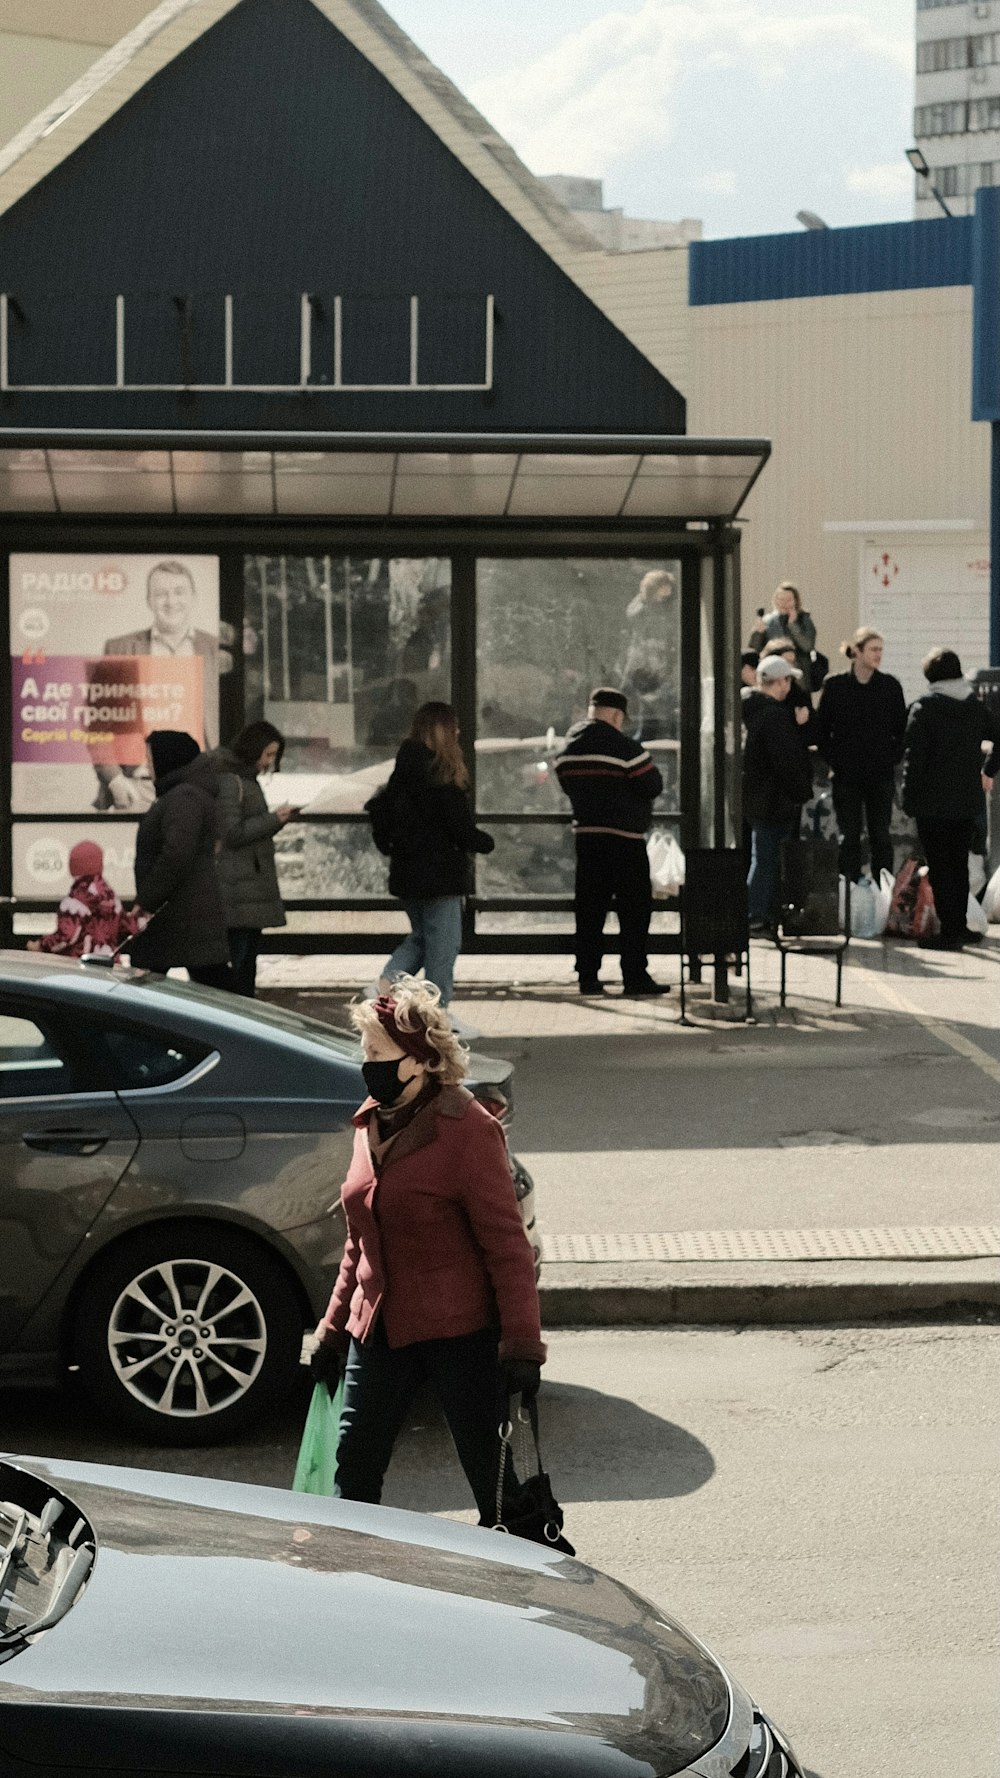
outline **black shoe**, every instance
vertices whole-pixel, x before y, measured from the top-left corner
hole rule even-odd
[[[579,985],[579,991],[582,996],[593,997],[605,995],[605,985],[596,978],[580,978]]]
[[[965,945],[977,945],[982,943],[984,935],[980,932],[970,929],[967,927],[964,932],[962,942]]]
[[[939,951],[957,952],[961,950],[965,941],[962,936],[949,937],[940,933],[936,934],[928,934],[918,939],[918,948]]]
[[[657,983],[651,976],[647,975],[634,984],[623,983],[623,993],[625,997],[658,997],[670,993],[670,985]]]

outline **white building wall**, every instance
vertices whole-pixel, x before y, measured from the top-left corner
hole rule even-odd
[[[915,137],[950,210],[957,215],[973,213],[975,191],[980,184],[1000,184],[1000,0],[945,0],[945,4],[918,4],[916,15]],[[941,213],[924,180],[916,180],[914,214],[920,220]],[[927,58],[961,62],[960,66],[920,71]]]
[[[968,287],[944,288],[699,307],[690,311],[690,374],[686,386],[689,431],[770,436],[774,453],[743,509],[747,525],[742,554],[744,626],[784,577],[796,581],[817,622],[822,650],[831,656],[863,618],[860,601],[860,551],[885,536],[922,540],[967,543],[980,558],[986,549],[989,503],[989,427],[970,421],[972,292]],[[830,524],[858,526],[854,530],[826,530]]]

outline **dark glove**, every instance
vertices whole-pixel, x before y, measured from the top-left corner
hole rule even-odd
[[[539,1392],[541,1377],[541,1364],[534,1360],[506,1360],[501,1362],[500,1371],[502,1385],[508,1397],[517,1394],[526,1402],[535,1398]]]
[[[310,1370],[314,1383],[324,1383],[330,1394],[334,1394],[340,1382],[345,1366],[344,1357],[331,1340],[323,1340],[317,1346],[310,1359]]]
[[[476,828],[475,833],[475,851],[481,855],[489,855],[495,850],[495,841],[492,835],[483,830]]]

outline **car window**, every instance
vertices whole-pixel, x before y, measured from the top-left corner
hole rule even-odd
[[[186,1011],[194,1001],[201,1011],[222,1014],[230,1027],[237,1021],[261,1034],[270,1029],[320,1046],[339,1060],[356,1065],[361,1057],[359,1038],[351,1033],[338,1033],[320,1021],[271,1003],[244,998],[227,991],[191,985],[169,978],[148,977],[137,979],[125,976],[115,993],[139,993],[148,1006],[147,994],[162,1002],[163,1016],[168,1016],[168,1002],[175,1001]]]
[[[31,1020],[0,1009],[0,1097],[23,1097],[30,1094],[45,1095],[71,1090],[69,1070],[45,1032]]]
[[[211,1053],[207,1046],[169,1033],[124,1028],[104,1027],[99,1034],[108,1060],[110,1082],[119,1092],[168,1085],[182,1079]]]

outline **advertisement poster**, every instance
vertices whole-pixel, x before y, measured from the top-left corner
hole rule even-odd
[[[154,728],[184,729],[205,747],[218,744],[219,606],[219,562],[215,556],[18,554],[10,556],[10,632],[12,688],[12,813],[86,814],[90,810],[134,816],[144,812],[154,797],[145,756],[145,738]]]
[[[46,824],[14,823],[12,837],[13,865],[13,893],[18,900],[58,900],[70,890],[71,880],[69,859],[72,848],[80,841],[95,841],[103,850],[103,876],[127,905],[135,898],[134,865],[137,824],[133,821],[95,824],[81,821]],[[51,918],[42,918],[31,925],[31,930],[50,931],[53,925]]]

